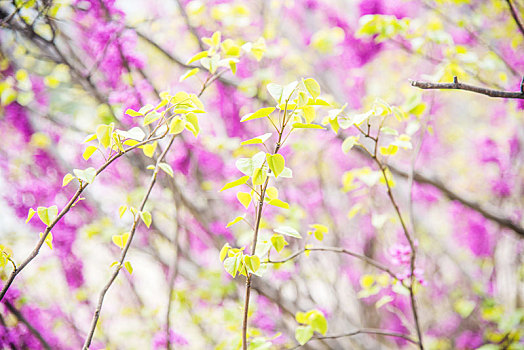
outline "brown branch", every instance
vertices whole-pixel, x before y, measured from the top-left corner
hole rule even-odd
[[[387,273],[395,279],[399,280],[395,273],[388,268],[377,261],[366,256],[348,250],[343,248],[335,247],[312,247],[308,248],[305,248],[301,250],[294,253],[288,257],[284,259],[280,260],[270,260],[262,262],[271,264],[284,263],[290,261],[305,253],[309,251],[324,251],[337,253],[346,254],[361,260],[370,265],[378,269]]]
[[[311,338],[311,340],[319,340],[336,339],[345,337],[349,337],[361,334],[369,334],[401,338],[416,345],[419,345],[419,342],[412,338],[407,335],[400,333],[396,332],[377,329],[368,328],[364,328],[355,331],[336,335],[332,335],[316,337]],[[301,345],[298,345],[290,349],[296,349],[301,347]]]
[[[516,11],[511,1],[512,0],[506,0],[507,3],[511,14],[519,30],[522,34],[524,37],[524,26],[520,20]]]
[[[437,83],[421,81],[414,80],[410,80],[411,85],[418,88],[423,89],[448,89],[463,90],[485,95],[495,98],[524,99],[524,93],[521,91],[516,92],[508,91],[504,91],[485,88],[458,82],[458,80],[455,76],[453,83]]]

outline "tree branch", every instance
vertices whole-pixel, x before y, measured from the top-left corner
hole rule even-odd
[[[515,92],[509,91],[504,91],[485,88],[458,82],[458,78],[454,77],[454,83],[437,83],[421,81],[414,80],[410,80],[410,84],[415,87],[422,89],[448,89],[463,90],[485,95],[495,98],[524,99],[524,92],[522,91]]]
[[[513,18],[518,28],[524,37],[524,26],[520,20],[517,14],[516,10],[511,2],[511,0],[506,0],[506,1],[508,4],[511,15]]]
[[[23,323],[27,328],[39,341],[44,349],[49,350],[53,349],[51,347],[43,337],[40,332],[33,327],[29,322],[22,314],[18,309],[7,300],[4,303],[9,311],[17,318],[19,322]]]

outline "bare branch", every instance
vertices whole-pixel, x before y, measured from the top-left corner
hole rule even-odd
[[[437,83],[421,81],[414,80],[410,80],[411,85],[418,88],[423,89],[449,89],[462,90],[469,91],[489,96],[495,98],[524,99],[524,93],[521,91],[516,92],[508,91],[504,91],[485,88],[458,82],[458,80],[455,76],[453,83]]]
[[[48,350],[53,349],[51,347],[43,337],[39,331],[34,328],[32,324],[28,321],[16,307],[8,301],[6,300],[4,303],[9,311],[18,319],[18,321],[25,325],[30,332],[38,339],[44,349]]]
[[[510,11],[511,15],[513,18],[519,30],[522,34],[524,37],[524,26],[520,20],[517,14],[517,12],[512,3],[511,0],[506,0],[506,1],[508,4]]]

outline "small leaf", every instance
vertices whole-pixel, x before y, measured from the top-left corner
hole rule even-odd
[[[208,52],[207,51],[203,51],[196,54],[189,60],[188,60],[186,64],[189,65],[194,62],[208,56]]]
[[[398,146],[396,145],[391,144],[387,147],[380,147],[380,153],[385,156],[393,155],[397,153],[398,149]]]
[[[283,87],[280,85],[272,83],[271,83],[267,85],[267,89],[270,94],[275,100],[278,103],[276,104],[280,104],[283,91]]]
[[[236,276],[238,269],[239,265],[237,256],[232,256],[234,257],[229,257],[224,260],[224,268],[233,278]]]
[[[247,209],[249,207],[251,200],[251,196],[249,193],[243,192],[238,192],[237,194],[237,198],[242,205]]]
[[[295,332],[295,337],[301,346],[302,345],[306,344],[311,338],[313,335],[313,331],[312,327],[308,325],[308,326],[298,326]]]
[[[245,218],[245,215],[241,216],[239,216],[234,219],[227,224],[226,227],[227,228],[228,228],[233,225],[241,221]]]
[[[32,208],[30,208],[28,214],[26,221],[26,223],[28,223],[34,215],[37,212]]]
[[[159,168],[161,169],[169,175],[170,177],[174,177],[174,173],[172,168],[169,164],[162,162],[158,164]]]
[[[142,148],[144,155],[151,158],[154,154],[155,151],[157,147],[158,142],[156,141],[151,144],[145,144]]]
[[[54,221],[57,216],[58,212],[58,209],[56,205],[55,205],[48,208],[44,207],[38,207],[37,209],[37,213],[42,222],[47,226],[51,226],[49,225]]]
[[[347,154],[351,149],[354,145],[358,144],[359,138],[354,136],[350,136],[346,138],[342,144],[342,149],[343,153]]]
[[[105,148],[109,147],[109,146],[111,142],[111,137],[112,129],[113,129],[112,125],[99,125],[96,130],[96,134],[99,141],[101,145]]]
[[[289,204],[279,199],[272,199],[267,203],[270,205],[271,205],[282,208],[287,209],[289,209]]]
[[[83,158],[86,160],[88,160],[94,153],[98,148],[95,146],[88,146],[84,152],[83,153]],[[68,175],[70,175],[69,173]]]
[[[277,177],[281,174],[284,169],[285,165],[285,160],[283,156],[279,154],[273,154],[275,155],[267,154],[266,157],[267,162],[269,167],[276,177]]]
[[[143,114],[132,109],[127,109],[125,113],[126,114],[132,117],[144,116],[143,115]]]
[[[112,238],[113,243],[122,249],[124,248],[128,240],[130,234],[129,233],[125,233],[121,235],[113,235]]]
[[[320,94],[321,93],[320,86],[316,80],[312,78],[309,78],[303,81],[303,82],[306,88],[313,98],[314,99],[316,99]]]
[[[272,133],[266,133],[266,134],[258,136],[254,138],[241,142],[242,147],[243,146],[245,145],[258,144],[262,144],[268,140],[272,135]]]
[[[265,108],[259,109],[259,110],[253,113],[248,114],[244,115],[240,121],[243,122],[260,118],[264,118],[269,116],[276,108],[272,107],[267,107]]]
[[[394,300],[394,298],[388,295],[386,295],[381,298],[375,303],[375,307],[378,309],[385,305]]]
[[[46,237],[44,241],[52,251],[53,248],[53,243],[52,245],[53,239],[53,237],[51,232],[49,232]],[[42,238],[43,234],[44,233],[40,232],[39,237]]]
[[[185,122],[181,119],[179,118],[175,118],[171,120],[169,129],[169,133],[172,134],[178,134],[182,132],[183,131],[185,127]]]
[[[244,176],[236,180],[230,182],[225,185],[224,186],[219,192],[221,192],[228,189],[247,183],[250,177],[248,176]]]
[[[142,211],[141,213],[140,211],[140,216],[145,225],[149,228],[151,224],[152,220],[152,218],[151,214],[147,211]]]
[[[119,207],[119,217],[122,218],[122,217],[126,211],[127,210],[127,206],[125,205],[123,205]]]
[[[81,180],[90,184],[93,182],[96,176],[96,172],[97,172],[95,168],[90,167],[88,168],[83,170],[75,169],[73,171],[77,178]]]
[[[147,114],[144,119],[143,122],[143,126],[149,125],[162,117],[162,114],[153,111],[153,112]]]
[[[295,123],[291,125],[294,127],[292,128],[299,129],[326,129],[320,125],[314,124],[313,124]]]
[[[187,123],[186,124],[186,128],[192,132],[195,137],[197,137],[199,133],[200,129],[199,127],[198,118],[195,113],[188,113],[186,116]]]
[[[69,182],[75,178],[72,174],[69,173],[65,175],[62,182],[62,187],[65,187]]]
[[[285,246],[289,244],[282,235],[276,234],[275,234],[270,238],[271,243],[277,252],[280,252]]]
[[[222,261],[225,259],[225,258],[227,254],[229,249],[231,248],[229,244],[227,242],[221,249],[219,256],[221,262]]]
[[[244,258],[244,262],[248,271],[251,273],[254,273],[259,269],[260,265],[260,258],[256,255],[251,256],[247,255],[245,255]]]
[[[124,266],[129,273],[130,274],[134,273],[133,272],[133,269],[131,263],[128,261],[127,260],[124,264]]]
[[[193,69],[192,69],[187,72],[179,78],[179,82],[181,82],[194,75],[199,72],[200,68],[195,68]]]
[[[310,325],[314,331],[316,331],[324,335],[326,334],[328,327],[327,321],[326,320],[323,314],[318,311],[315,310],[314,314],[313,312],[313,317],[310,316]]]
[[[253,175],[252,181],[254,186],[263,185],[267,177],[267,175],[266,171],[260,168],[256,168]]]
[[[289,236],[301,239],[302,237],[298,231],[291,227],[287,226],[282,226],[273,230],[274,232],[288,236]]]

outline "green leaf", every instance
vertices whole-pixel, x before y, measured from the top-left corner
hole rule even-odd
[[[236,180],[230,182],[225,185],[224,186],[219,192],[241,185],[246,184],[250,177],[248,176],[244,176]]]
[[[26,221],[26,223],[28,223],[34,215],[37,212],[32,208],[30,208],[28,214]]]
[[[229,244],[230,243],[226,243],[221,249],[219,256],[221,262],[222,261],[225,259],[225,258],[227,254],[229,249],[231,248]]]
[[[89,168],[82,170],[78,169],[74,169],[73,171],[77,178],[87,183],[91,184],[94,180],[96,176],[96,172],[97,172],[95,168],[89,167]]]
[[[113,235],[112,238],[113,243],[122,249],[124,248],[129,238],[129,236],[130,234],[126,232],[127,233],[125,233],[121,235]]]
[[[314,99],[316,99],[320,94],[321,93],[320,86],[316,80],[312,78],[309,78],[303,81],[303,82],[306,88],[313,98]]]
[[[267,108],[262,108],[257,111],[253,113],[244,115],[240,121],[243,122],[260,118],[264,118],[269,116],[276,108],[274,107],[265,107]]]
[[[88,146],[84,152],[83,153],[83,158],[86,160],[88,160],[94,153],[98,148],[99,147],[93,146]],[[67,175],[71,175],[72,178],[71,179],[73,178],[72,175],[70,174]]]
[[[476,305],[474,301],[463,299],[461,299],[456,301],[453,305],[454,308],[457,313],[463,318],[467,318],[474,310]]]
[[[141,128],[137,127],[134,127],[127,131],[119,130],[117,130],[117,134],[127,139],[130,139],[140,141],[144,140],[145,136],[146,136],[144,132]]]
[[[127,210],[127,206],[125,205],[123,205],[119,207],[119,217],[122,218],[122,217],[126,211]]]
[[[279,154],[273,154],[275,155],[267,154],[266,157],[267,162],[269,167],[276,177],[277,177],[281,174],[284,169],[285,165],[285,160],[283,156]]]
[[[244,262],[247,269],[249,273],[254,273],[259,269],[260,265],[260,258],[256,255],[251,256],[247,255],[245,255],[244,258]]]
[[[282,97],[283,101],[281,102],[285,102],[290,100],[296,90],[298,83],[297,81],[294,81],[290,83],[283,88]]]
[[[199,72],[200,68],[195,68],[188,71],[183,75],[179,78],[179,82],[181,82],[194,75]]]
[[[125,113],[126,114],[132,117],[144,116],[143,115],[143,113],[141,113],[132,109],[127,109]]]
[[[394,300],[394,298],[388,295],[386,295],[381,298],[375,303],[375,307],[378,309]]]
[[[278,234],[274,234],[270,239],[271,243],[277,252],[280,252],[288,243],[283,236]]]
[[[69,182],[75,178],[72,174],[69,173],[65,175],[62,182],[62,187],[65,187]]]
[[[56,205],[47,208],[45,207],[38,207],[37,209],[37,213],[42,222],[47,226],[51,226],[49,225],[54,221],[57,216],[58,212],[58,209]]]
[[[302,237],[298,231],[291,227],[287,226],[281,226],[273,230],[274,232],[288,236],[289,236],[301,239]]]
[[[238,271],[239,265],[239,257],[237,256],[233,256],[225,259],[223,265],[224,263],[224,269],[234,278],[236,275]]]
[[[315,108],[311,106],[305,106],[301,108],[304,114],[304,118],[306,119],[307,124],[309,124],[313,122],[316,116]]]
[[[96,130],[96,134],[99,141],[101,145],[105,148],[109,147],[111,143],[111,139],[112,129],[113,129],[112,125],[99,125]]]
[[[243,173],[248,176],[252,176],[256,168],[261,168],[266,158],[266,154],[263,152],[259,152],[250,158],[241,158],[237,160],[235,164],[238,170],[239,170]]]
[[[207,51],[203,51],[194,55],[192,58],[188,60],[186,64],[189,65],[194,62],[208,56],[208,52]]]
[[[181,133],[184,129],[185,127],[185,122],[181,119],[177,117],[177,118],[172,119],[170,123],[169,132],[171,134],[177,134]]]
[[[243,146],[245,145],[258,144],[262,144],[268,140],[272,135],[272,133],[268,133],[261,135],[251,139],[241,142],[242,147]]]
[[[238,192],[237,194],[237,198],[240,202],[246,209],[248,208],[251,201],[251,196],[249,193],[243,192]]]
[[[53,249],[53,245],[52,244],[53,240],[53,236],[51,232],[49,232],[46,237],[44,241],[48,246],[51,249]],[[44,233],[40,232],[39,237],[42,238],[43,234]]]
[[[289,209],[289,204],[279,199],[274,198],[276,199],[272,199],[267,203],[270,205],[271,205],[282,208],[287,209]]]
[[[234,219],[227,224],[226,227],[227,228],[228,228],[233,225],[241,221],[245,218],[245,215],[241,216],[239,216]]]
[[[174,177],[174,173],[172,168],[169,164],[162,162],[158,164],[159,168],[161,169],[169,175],[170,177]]]
[[[133,269],[131,263],[128,261],[127,260],[124,264],[124,266],[129,273],[130,274],[134,273],[133,272]]]
[[[143,126],[144,126],[148,125],[161,118],[162,115],[160,113],[156,112],[153,111],[153,112],[147,114],[144,119],[143,122]]]
[[[346,138],[342,144],[342,149],[343,153],[347,154],[351,148],[359,142],[359,138],[354,136],[350,136]]]
[[[198,118],[195,113],[188,113],[186,116],[187,123],[186,124],[186,128],[192,132],[195,137],[197,137],[199,133],[200,129],[199,127]]]
[[[256,168],[258,169],[255,169],[252,180],[254,186],[263,185],[267,177],[267,175],[266,171],[260,168]]]
[[[311,338],[313,335],[313,330],[311,326],[298,326],[295,332],[295,337],[301,346],[302,345],[306,344]]]
[[[140,216],[145,225],[149,228],[151,224],[152,220],[152,218],[151,214],[147,211],[142,211],[141,213],[140,211]]]
[[[313,330],[318,332],[324,335],[326,334],[328,327],[327,321],[326,320],[324,316],[321,312],[315,310],[315,311],[310,318],[310,323],[309,323]]]
[[[283,87],[280,85],[272,83],[271,83],[267,85],[267,89],[269,93],[274,99],[277,103],[278,104],[280,104],[283,91]]]
[[[295,124],[292,124],[293,128],[298,129],[326,129],[320,125],[314,124],[297,123],[293,123]]]

